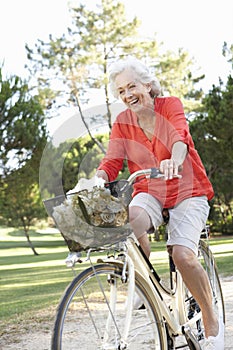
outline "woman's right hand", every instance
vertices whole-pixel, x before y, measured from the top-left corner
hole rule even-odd
[[[97,170],[95,176],[99,177],[103,179],[107,182],[109,182],[108,176],[106,172],[103,170]]]

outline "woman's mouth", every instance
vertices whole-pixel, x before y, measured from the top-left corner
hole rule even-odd
[[[136,98],[134,99],[129,102],[128,101],[129,105],[132,105],[130,106],[137,104],[139,100],[140,99]]]

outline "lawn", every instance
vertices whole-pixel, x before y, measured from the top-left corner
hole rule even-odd
[[[35,230],[30,232],[31,239],[39,255],[35,256],[27,244],[26,239],[22,231],[8,228],[0,228],[0,273],[1,277],[0,282],[0,320],[6,320],[14,318],[14,316],[29,312],[47,308],[57,304],[66,286],[73,279],[73,272],[65,266],[64,261],[68,253],[68,249],[59,233],[40,233]],[[86,264],[77,265],[77,270],[84,268]]]
[[[10,322],[16,318],[25,318],[29,316],[36,315],[36,312],[50,308],[55,309],[64,290],[73,277],[73,271],[67,268],[64,261],[68,253],[68,250],[60,234],[53,230],[42,231],[35,229],[30,232],[31,239],[39,255],[35,257],[27,244],[26,239],[22,231],[11,228],[0,227],[0,320],[2,324]],[[233,275],[233,237],[225,237],[223,238],[211,238],[210,243],[213,251],[215,255],[220,275]],[[166,268],[166,254],[164,242],[152,242],[152,250],[151,261],[159,272],[163,273]],[[76,274],[89,265],[85,260],[85,252],[83,258],[84,262],[76,265]]]

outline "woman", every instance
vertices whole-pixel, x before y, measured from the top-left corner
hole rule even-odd
[[[113,95],[121,98],[128,109],[119,114],[112,128],[108,150],[97,171],[96,175],[109,182],[116,178],[123,165],[124,160],[127,160],[130,173],[147,168],[158,167],[165,176],[165,180],[140,178],[134,186],[133,198],[129,207],[129,218],[133,231],[148,258],[150,254],[150,246],[147,231],[152,227],[158,227],[163,221],[162,211],[165,207],[170,215],[169,223],[170,237],[167,243],[168,249],[187,286],[201,307],[206,337],[204,349],[224,350],[224,327],[222,321],[218,321],[213,311],[211,294],[208,279],[196,256],[200,234],[208,217],[209,209],[208,200],[212,199],[214,193],[200,158],[196,150],[187,124],[182,105],[179,99],[175,97],[160,97],[160,85],[156,78],[151,75],[149,69],[136,59],[131,58],[124,60],[120,60],[112,65],[110,75],[110,84]]]

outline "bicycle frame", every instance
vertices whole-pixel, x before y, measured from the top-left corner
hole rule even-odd
[[[184,284],[179,271],[174,272],[176,275],[176,284],[174,289],[167,288],[161,284],[158,276],[156,277],[141,252],[134,238],[129,237],[125,244],[126,248],[124,252],[125,261],[120,263],[123,264],[122,279],[126,278],[125,273],[127,267],[127,279],[130,280],[129,286],[127,292],[127,311],[125,319],[125,325],[124,332],[121,338],[122,349],[124,349],[124,344],[127,344],[127,339],[134,305],[133,303],[135,292],[135,274],[138,274],[143,281],[144,279],[144,284],[148,286],[147,290],[150,297],[153,302],[154,306],[158,313],[162,325],[164,325],[164,333],[165,331],[165,321],[167,324],[173,336],[182,335],[193,338],[190,333],[191,325],[197,322],[201,317],[201,312],[190,320],[186,322],[184,309],[185,310],[183,294],[184,294]],[[114,285],[110,299],[109,316],[106,323],[106,340],[108,336],[111,322],[113,320],[113,316],[114,310],[112,310],[111,305],[114,305],[115,296]],[[104,262],[118,265],[120,264],[119,259],[114,258],[104,260]],[[164,295],[166,295],[170,302],[164,300]],[[196,345],[196,349],[200,349],[198,342]]]

